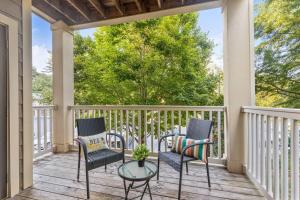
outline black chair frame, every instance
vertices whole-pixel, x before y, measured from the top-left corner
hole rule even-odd
[[[89,176],[88,172],[93,169],[100,167],[104,165],[105,167],[105,172],[107,168],[107,164],[108,164],[121,160],[122,160],[124,164],[125,160],[125,141],[123,137],[121,135],[113,133],[106,133],[106,142],[108,142],[108,136],[114,136],[119,138],[121,142],[122,148],[120,159],[112,161],[109,160],[109,156],[107,160],[106,158],[104,164],[94,166],[91,161],[91,157],[88,152],[87,149],[87,147],[85,143],[82,139],[78,137],[79,138],[74,139],[78,144],[79,149],[78,154],[78,165],[77,176],[77,180],[79,183],[80,175],[80,169],[81,153],[82,149],[83,151],[85,162],[86,178],[87,198],[88,199],[90,198],[89,181]],[[77,122],[77,126],[78,128],[78,124]]]
[[[182,151],[180,157],[180,174],[179,183],[178,196],[178,200],[181,198],[182,173],[183,169],[183,164],[186,163],[186,172],[188,175],[188,162],[193,160],[185,161],[184,162],[185,153],[187,150],[188,149],[198,145],[207,144],[206,158],[207,162],[205,163],[206,167],[208,184],[209,189],[211,187],[209,171],[208,159],[208,155],[209,149],[211,144],[214,144],[214,142],[210,141],[206,142],[196,143],[189,145],[185,146],[185,147]],[[161,143],[161,142],[165,140],[169,137],[175,137],[176,135],[181,136],[187,136],[184,134],[169,134],[160,138],[158,146],[158,165],[157,180],[159,180],[159,175],[160,161]],[[209,129],[208,138],[205,139],[209,139],[211,128]],[[212,123],[211,126],[212,128]],[[195,160],[197,159],[192,159]]]

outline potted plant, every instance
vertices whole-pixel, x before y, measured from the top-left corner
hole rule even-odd
[[[138,145],[133,152],[133,159],[138,161],[138,166],[140,167],[144,167],[144,164],[145,160],[149,155],[149,150],[148,150],[146,145],[144,144],[140,144],[142,145]]]

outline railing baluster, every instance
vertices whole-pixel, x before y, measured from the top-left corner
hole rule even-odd
[[[281,152],[283,160],[281,161],[282,165],[282,175],[281,173],[282,179],[282,184],[281,182],[282,188],[282,195],[281,199],[288,200],[288,185],[289,187],[288,178],[289,178],[288,171],[288,124],[289,120],[285,118],[284,117],[281,131],[282,135],[282,152]]]
[[[112,127],[111,122],[111,110],[109,110],[108,123],[109,129],[110,134],[111,132]],[[109,134],[109,148],[111,148],[111,137]]]
[[[53,140],[53,109],[50,109],[49,112],[49,118],[50,116],[49,123],[49,128],[50,136],[49,134],[50,140],[50,147],[52,151],[54,141]]]
[[[158,118],[157,129],[157,140],[159,143],[160,137],[160,122],[161,124],[160,117],[160,110],[159,109],[157,115],[158,113]]]
[[[138,110],[138,134],[139,144],[142,144],[142,139],[141,132],[142,134],[141,130],[142,132],[142,127],[141,123],[142,125],[141,118],[141,110]]]
[[[147,147],[147,110],[144,110],[144,136],[145,144]]]
[[[114,130],[115,134],[117,134],[118,126],[118,110],[115,110],[114,113]],[[116,150],[117,147],[117,143],[116,136],[112,136],[114,137],[114,144]]]
[[[127,149],[130,149],[129,142],[129,113],[127,109],[126,110],[126,143]]]
[[[174,134],[174,112],[172,109],[171,114],[171,133]]]
[[[172,109],[171,114],[171,133],[174,134],[174,112]],[[174,137],[172,137],[172,147],[174,143]]]
[[[153,152],[154,146],[154,114],[152,109],[151,114],[151,152]]]
[[[165,110],[164,113],[164,120],[165,134],[166,136],[168,134],[167,127],[167,110]],[[166,138],[165,141],[165,151],[167,151],[168,144],[167,139],[169,138]]]
[[[298,123],[300,123],[296,120],[293,120],[291,124],[291,168],[291,199],[294,200],[298,200],[299,198],[299,150],[300,152],[299,145],[299,127]]]
[[[280,185],[279,178],[279,128],[278,117],[275,117],[274,120],[274,128],[273,132],[274,136],[274,156],[274,199],[277,200],[278,200],[280,196],[280,192],[279,183]]]
[[[189,121],[189,117],[188,114],[189,116],[189,111],[187,109],[186,112],[186,132],[187,130]]]
[[[135,114],[134,116],[135,112],[133,111],[131,111],[132,117],[132,136],[131,134],[132,142],[132,147],[134,151],[135,145]]]
[[[35,121],[36,123],[35,109],[33,109],[32,112],[32,120],[33,118],[32,123],[33,137],[33,152],[35,155],[35,148],[36,142],[35,144],[35,139],[37,135],[36,130],[35,132],[36,128],[36,124]]]
[[[182,133],[181,130],[181,110],[179,110],[178,113],[178,119],[179,133],[181,134]]]
[[[272,192],[272,174],[272,161],[271,146],[272,144],[271,139],[271,135],[272,127],[271,129],[272,123],[271,125],[271,120],[270,116],[267,116],[267,155],[267,178],[268,176],[267,183],[267,191],[270,195]]]
[[[44,117],[43,123],[44,129],[43,133],[44,139],[43,137],[44,141],[44,150],[45,152],[48,148],[47,141],[47,112],[45,108],[43,111],[43,119]]]
[[[262,186],[265,188],[266,188],[266,173],[265,175],[266,169],[266,161],[265,156],[266,148],[266,134],[265,121],[265,117],[266,116],[262,115],[261,120],[261,178],[260,178]]]
[[[74,140],[75,136],[75,128],[76,120],[75,122],[76,118],[76,110],[70,110],[70,111],[72,115],[72,140]],[[73,142],[73,145],[75,145],[75,142]]]
[[[211,157],[215,156],[213,154],[213,147],[211,144],[210,149],[210,157]],[[213,141],[213,126],[210,134],[210,140]],[[209,120],[213,120],[212,110],[211,112],[210,110],[209,115]]]
[[[218,120],[217,124],[218,140],[218,158],[221,158],[221,115],[220,111],[218,111],[217,116],[217,120]]]
[[[124,136],[123,133],[123,111],[121,108],[120,113],[120,135]]]
[[[253,140],[252,127],[253,129],[252,124],[252,113],[248,113],[248,149],[249,147],[248,156],[248,170],[252,175],[253,170],[252,165],[252,160],[253,162],[252,158],[253,150],[252,151],[253,147],[252,142]]]
[[[40,111],[38,108],[37,113],[37,140],[38,146],[37,144],[38,148],[38,153],[42,152],[41,151],[41,135],[40,130],[41,132],[40,128],[41,130],[40,123]]]
[[[256,145],[256,114],[252,114],[252,152],[253,150],[252,157],[252,166],[253,172],[252,170],[252,175],[255,176],[256,172],[256,150],[257,152]]]
[[[260,178],[261,168],[260,156],[261,152],[261,145],[260,147],[261,139],[261,115],[257,115],[256,122],[256,147],[257,151],[255,157],[256,155],[256,178],[259,182],[259,183],[261,182]]]

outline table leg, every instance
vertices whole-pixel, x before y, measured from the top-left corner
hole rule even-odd
[[[152,197],[149,181],[148,184],[147,184],[150,197],[151,200],[152,200]]]
[[[125,179],[123,179],[124,186],[125,196],[125,200],[127,200],[127,196],[128,192],[127,194],[127,188]]]
[[[144,189],[141,197],[140,200],[142,200],[146,190],[148,186],[149,180],[148,182],[147,180],[146,185]]]

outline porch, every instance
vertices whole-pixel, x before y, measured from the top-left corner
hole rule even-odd
[[[68,199],[86,199],[86,194],[85,177],[84,164],[81,168],[81,182],[76,182],[77,162],[78,155],[74,152],[62,154],[52,154],[34,162],[34,182],[33,187],[25,190],[16,196],[14,199],[35,199],[39,200],[46,199],[52,200],[57,199],[63,200]],[[229,173],[224,167],[210,167],[212,187],[208,190],[205,165],[189,164],[189,174],[184,174],[183,179],[182,199],[210,199],[214,200],[221,199],[265,199],[245,175]],[[104,167],[96,169],[90,172],[91,199],[124,199],[124,190],[122,180],[117,174],[117,170],[121,162],[109,165],[105,173]],[[160,180],[158,183],[154,177],[151,182],[151,191],[154,199],[176,199],[178,190],[179,174],[170,167],[162,163]],[[131,199],[142,194],[142,190],[134,190],[129,193]],[[148,193],[144,199],[149,199]],[[131,158],[127,157],[127,161]]]
[[[299,144],[300,126],[299,121],[300,109],[285,109],[250,107],[242,107],[240,112],[242,117],[241,122],[245,129],[245,142],[244,151],[246,162],[243,175],[228,172],[227,166],[227,148],[228,138],[226,126],[227,122],[227,107],[219,106],[144,106],[98,105],[94,106],[69,106],[68,112],[72,119],[72,130],[71,138],[77,138],[77,129],[74,123],[76,119],[99,117],[104,117],[108,132],[120,134],[125,138],[127,156],[130,156],[135,146],[142,143],[146,144],[151,153],[152,158],[156,160],[157,152],[157,140],[166,134],[175,133],[185,134],[188,122],[191,118],[208,119],[213,121],[213,127],[210,139],[215,142],[209,150],[209,161],[212,186],[210,191],[207,186],[205,168],[196,163],[191,167],[191,173],[184,176],[183,196],[187,199],[217,199],[221,198],[238,199],[259,199],[264,197],[278,199],[295,199],[299,194]],[[85,198],[85,183],[80,184],[75,182],[76,170],[76,158],[74,152],[63,154],[55,154],[38,161],[34,162],[34,180],[35,184],[32,189],[27,190],[20,195],[37,195],[40,199],[43,194],[34,190],[42,190],[41,186],[50,190],[45,192],[64,191],[66,187],[71,191],[70,195],[80,195],[75,197]],[[55,150],[55,142],[53,136],[53,112],[56,112],[56,106],[42,106],[33,108],[34,152],[34,158],[46,155]],[[111,166],[106,173],[100,168],[91,173],[93,186],[94,196],[113,192],[114,196],[107,196],[107,198],[121,198],[123,193],[122,185],[116,171],[119,162]],[[178,185],[179,174],[166,165],[162,165],[162,181],[158,183],[153,178],[152,183],[157,198],[175,198]],[[110,137],[109,144],[111,148],[118,150],[120,146],[116,138]],[[162,144],[162,149],[168,150],[174,141],[171,139]],[[68,145],[70,150],[76,150],[76,146],[72,142]],[[42,185],[51,184],[46,188]],[[109,187],[106,189],[98,189],[102,187]],[[63,186],[58,188],[57,184]]]
[[[157,140],[167,133],[184,133],[190,118],[209,119],[214,122],[212,138],[215,142],[209,153],[212,188],[208,190],[204,168],[195,164],[191,166],[189,175],[183,175],[182,198],[187,199],[263,199],[262,193],[267,199],[299,199],[299,161],[300,109],[290,109],[260,108],[255,106],[254,49],[253,24],[253,0],[227,1],[218,0],[172,1],[148,1],[145,11],[140,1],[126,0],[108,1],[103,5],[97,0],[40,1],[34,0],[1,1],[0,22],[9,28],[9,70],[9,94],[8,147],[7,170],[8,180],[7,196],[17,199],[84,199],[86,195],[84,177],[80,183],[76,183],[76,147],[73,140],[77,135],[74,120],[80,118],[105,117],[107,130],[124,135],[127,146],[126,152],[129,156],[137,144],[146,143],[151,152],[151,156],[155,158],[157,151]],[[224,21],[224,107],[192,106],[132,106],[114,105],[78,106],[74,105],[74,93],[73,31],[81,29],[116,24],[138,20],[208,9],[221,7]],[[46,106],[32,107],[32,44],[31,15],[32,11],[40,15],[52,24],[53,44],[53,77],[54,105]],[[91,199],[122,199],[124,195],[123,185],[116,172],[119,163],[109,166],[106,174],[102,167],[91,172]],[[168,165],[163,165],[160,183],[153,179],[151,185],[155,199],[177,199],[178,175]],[[118,139],[111,137],[109,144],[111,148],[118,149]],[[170,140],[163,145],[166,151],[174,141]],[[51,154],[50,156],[32,162],[33,158],[45,156]],[[140,195],[141,191],[136,191],[131,196]]]

